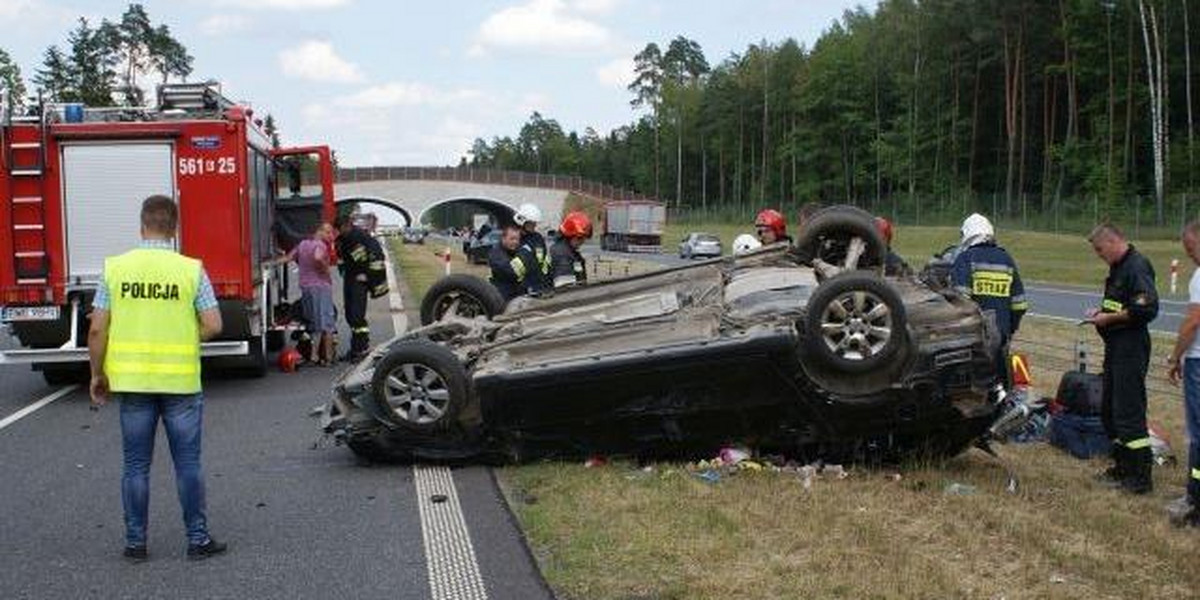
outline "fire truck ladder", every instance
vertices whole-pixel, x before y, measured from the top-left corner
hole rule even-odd
[[[0,149],[3,153],[4,167],[9,175],[11,196],[9,221],[12,229],[16,283],[20,285],[44,285],[48,283],[50,270],[45,227],[44,175],[46,167],[46,126],[39,110],[37,115],[14,115],[9,111],[4,111],[4,121],[0,123]]]

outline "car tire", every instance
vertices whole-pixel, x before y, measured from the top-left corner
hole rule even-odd
[[[468,399],[470,391],[468,376],[465,369],[455,354],[443,346],[425,340],[414,340],[396,344],[375,366],[371,396],[379,409],[397,427],[419,432],[438,432],[451,428]]]
[[[908,342],[905,307],[899,295],[889,283],[874,273],[849,272],[827,280],[817,287],[809,301],[805,325],[805,342],[807,354],[827,366],[842,373],[858,374],[884,368]]]
[[[795,242],[795,246],[799,254],[806,260],[811,261],[819,258],[830,264],[841,265],[844,259],[846,246],[852,238],[859,237],[865,242],[866,247],[855,268],[861,270],[882,270],[888,247],[877,229],[872,215],[858,208],[847,206],[837,206],[824,209],[815,214],[809,223],[805,224]]]
[[[445,277],[434,283],[428,290],[422,300],[420,314],[422,325],[428,325],[442,319],[457,301],[456,311],[458,315],[465,317],[485,316],[490,319],[504,310],[506,302],[497,289],[489,282],[475,276],[459,274]]]

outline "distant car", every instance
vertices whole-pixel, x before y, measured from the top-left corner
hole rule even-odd
[[[499,243],[501,235],[501,231],[497,229],[493,229],[480,238],[472,238],[466,251],[466,255],[469,263],[474,264],[487,264],[490,251],[493,246]]]
[[[429,235],[429,231],[420,227],[405,227],[401,232],[402,239],[404,244],[424,244],[425,238]]]
[[[695,232],[689,234],[680,244],[680,258],[687,259],[701,257],[718,257],[722,255],[722,246],[719,238],[712,234]]]

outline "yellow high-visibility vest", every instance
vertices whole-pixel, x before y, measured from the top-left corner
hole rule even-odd
[[[195,308],[201,269],[201,262],[165,249],[140,248],[105,260],[104,281],[110,297],[110,323],[104,371],[113,392],[188,394],[201,392],[200,341],[198,318]]]

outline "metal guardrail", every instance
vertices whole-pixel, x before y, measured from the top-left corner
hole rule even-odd
[[[335,173],[335,181],[339,183],[396,180],[447,181],[528,187],[569,191],[603,200],[660,201],[656,198],[614,186],[585,179],[579,176],[547,174],[469,167],[426,167],[382,166],[378,167],[360,167],[338,168]]]

